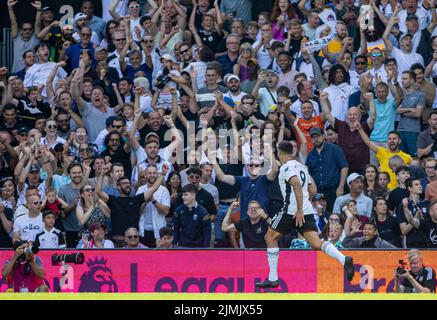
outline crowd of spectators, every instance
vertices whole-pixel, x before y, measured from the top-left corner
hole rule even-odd
[[[331,242],[338,248],[437,248],[437,109],[437,17],[435,0],[302,0],[298,1],[218,0],[102,0],[103,14],[96,17],[95,1],[83,0],[71,23],[59,20],[54,9],[33,0],[27,8],[35,11],[35,21],[22,21],[14,8],[17,0],[7,0],[14,54],[11,68],[0,67],[0,222],[0,248],[11,248],[15,240],[37,242],[41,248],[168,248],[176,247],[266,248],[264,237],[272,217],[280,212],[284,204],[278,181],[277,144],[284,140],[292,141],[296,158],[307,167],[317,191],[311,197],[320,237]],[[281,248],[309,248],[301,234],[289,234],[280,241]],[[337,19],[335,31],[321,21],[320,14],[325,10],[333,10]],[[311,41],[334,34],[332,41],[319,50],[312,50]]]

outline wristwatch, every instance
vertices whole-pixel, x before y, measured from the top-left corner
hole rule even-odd
[[[151,202],[154,206],[157,202],[155,199],[151,201]]]

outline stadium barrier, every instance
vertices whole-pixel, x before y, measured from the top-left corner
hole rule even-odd
[[[68,264],[65,271],[62,266],[52,266],[51,257],[54,253],[73,253],[78,251],[42,250],[38,255],[42,261],[46,274],[46,281],[52,291],[70,292],[136,292],[243,293],[263,292],[255,288],[255,283],[265,278],[268,274],[268,266],[265,250],[177,250],[81,250],[85,255],[85,263],[81,265]],[[377,292],[382,293],[394,291],[394,271],[400,259],[406,260],[406,250],[390,251],[342,251],[354,258],[356,275],[352,283],[348,283],[342,268],[339,263],[321,252],[306,250],[281,250],[279,261],[280,287],[267,291],[272,292],[307,293],[338,293],[361,292],[366,293]],[[437,270],[437,251],[423,251],[424,263]],[[1,250],[0,259],[2,265],[12,254],[11,250]],[[0,279],[0,292],[10,291],[10,286],[5,279]],[[64,279],[61,277],[66,270]]]

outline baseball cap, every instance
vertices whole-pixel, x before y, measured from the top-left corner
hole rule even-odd
[[[412,13],[408,14],[408,15],[406,19],[406,21],[409,21],[414,19],[418,20],[418,18],[416,14]]]
[[[90,231],[91,233],[100,228],[104,228],[102,229],[106,230],[106,226],[103,224],[97,223],[93,223],[90,227]]]
[[[161,57],[161,61],[163,59],[170,61],[175,62],[175,60],[173,56],[167,53],[165,55],[164,53]]]
[[[38,172],[40,171],[40,167],[38,165],[34,164],[33,163],[30,167],[29,173],[30,171],[30,173],[34,172]]]
[[[412,38],[414,36],[412,34],[408,33],[403,33],[402,35],[401,33],[399,40],[401,40],[406,37],[408,36]]]
[[[310,129],[310,136],[312,137],[314,135],[323,135],[323,130],[321,128],[317,127],[314,127]]]
[[[99,46],[94,50],[95,53],[99,53],[101,51],[106,51],[107,53],[107,49]]]
[[[154,132],[152,132],[148,133],[145,137],[145,141],[148,141],[151,136],[152,138],[152,136],[157,138],[159,142],[159,136],[158,134]]]
[[[62,27],[63,30],[65,30],[65,29],[73,31],[74,29],[73,25],[69,24],[64,24]]]
[[[324,195],[325,194],[319,193],[315,194],[313,197],[313,201],[320,201],[322,199],[326,199]]]
[[[357,173],[354,173],[350,174],[347,178],[347,184],[351,184],[350,183],[358,178],[364,179],[364,176]]]
[[[279,75],[275,70],[269,69],[267,70],[267,74],[273,74],[278,77],[279,77]]]
[[[228,76],[227,81],[228,82],[233,79],[238,80],[236,81],[240,81],[240,78],[236,75],[232,74]]]
[[[76,14],[74,18],[74,22],[76,22],[80,19],[86,19],[87,17],[87,15],[85,13],[81,12],[80,12]]]
[[[50,11],[55,12],[54,8],[50,6],[46,6],[44,7],[40,10],[44,13]]]
[[[29,132],[29,128],[25,126],[22,126],[18,128],[17,131],[18,134],[24,133],[28,133]]]

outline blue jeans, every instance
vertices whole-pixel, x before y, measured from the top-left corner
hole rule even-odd
[[[219,241],[222,242],[226,242],[227,238],[227,237],[226,233],[222,231],[221,227],[225,216],[229,208],[229,205],[220,204],[218,212],[216,216],[216,219],[214,223],[215,238],[215,242]]]
[[[416,155],[417,151],[417,139],[419,134],[415,132],[401,131],[399,133],[401,137],[401,143],[400,148],[403,152],[407,153],[413,157]]]

